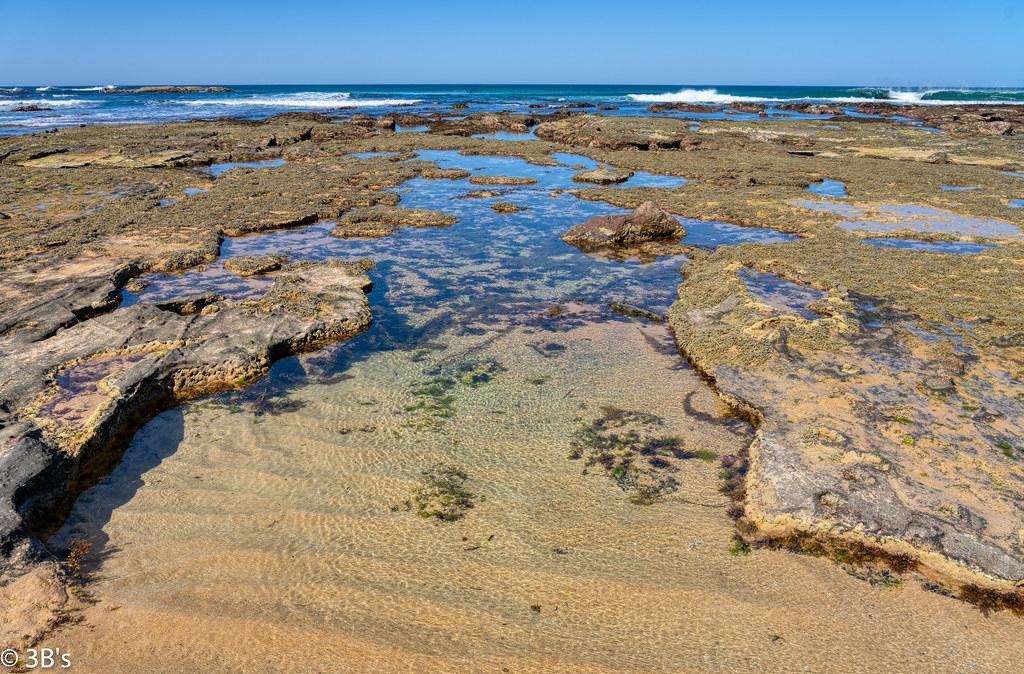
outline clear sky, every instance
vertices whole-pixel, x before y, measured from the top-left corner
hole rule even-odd
[[[648,2],[642,0],[388,1],[259,0],[0,0],[0,84],[301,83],[526,83],[801,84],[836,84],[898,86],[1024,86],[1024,2],[1020,0],[879,0],[816,1],[684,0]]]

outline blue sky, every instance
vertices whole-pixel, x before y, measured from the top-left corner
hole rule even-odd
[[[248,1],[3,0],[0,27],[0,84],[285,83],[625,83],[702,84],[857,84],[891,86],[1024,86],[1024,4],[1019,0],[887,0],[756,2],[742,0],[650,2],[621,0],[496,2],[486,0],[355,2],[292,0],[288,2]]]

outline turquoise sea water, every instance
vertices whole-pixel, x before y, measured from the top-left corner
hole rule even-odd
[[[761,102],[771,106],[791,102],[821,102],[847,104],[877,101],[903,104],[982,103],[1024,103],[1024,89],[975,89],[838,87],[671,85],[229,85],[233,92],[220,93],[139,95],[116,92],[136,85],[102,83],[77,85],[0,86],[0,134],[25,133],[41,129],[80,124],[170,121],[200,117],[224,117],[258,118],[287,111],[360,112],[379,114],[397,109],[412,113],[451,112],[451,103],[468,101],[470,112],[493,110],[530,111],[576,102],[617,107],[601,114],[639,114],[654,102],[676,102],[721,105],[736,102]],[[37,111],[14,111],[29,105],[48,109]],[[682,116],[699,118],[707,113],[678,113]]]

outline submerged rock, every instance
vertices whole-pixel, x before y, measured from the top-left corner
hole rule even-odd
[[[513,214],[526,210],[526,208],[510,202],[503,202],[499,201],[494,203],[491,207],[496,213]]]
[[[585,249],[613,246],[628,246],[671,238],[679,238],[685,235],[685,230],[676,218],[652,201],[646,201],[630,214],[597,216],[584,223],[572,227],[562,238],[566,242]]]
[[[376,206],[378,207],[356,209],[345,214],[331,233],[335,236],[344,237],[360,237],[373,238],[390,235],[397,227],[447,227],[456,223],[458,218],[438,211],[390,206]]]

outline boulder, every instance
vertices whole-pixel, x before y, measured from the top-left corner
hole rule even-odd
[[[570,229],[561,239],[580,248],[597,248],[613,246],[628,246],[665,239],[682,237],[686,232],[676,218],[652,201],[645,201],[632,213],[621,215],[597,216]]]

